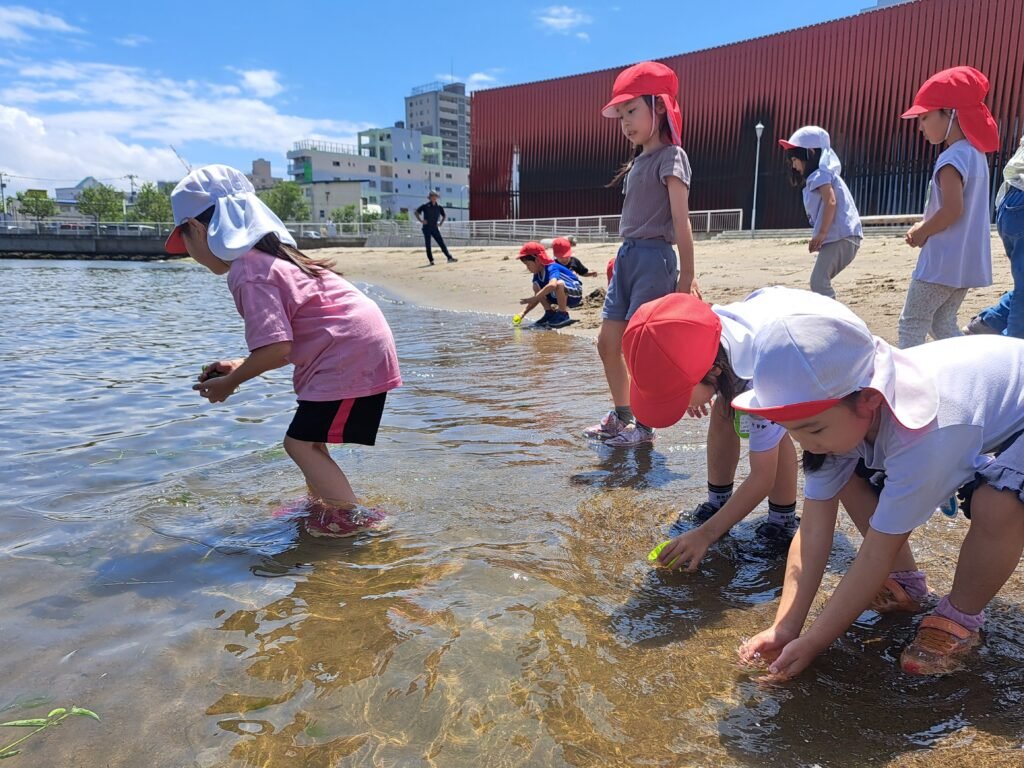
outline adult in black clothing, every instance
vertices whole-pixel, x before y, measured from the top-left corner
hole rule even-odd
[[[458,261],[449,252],[439,230],[440,225],[445,221],[446,215],[442,206],[438,204],[438,192],[431,190],[428,195],[429,201],[418,207],[415,212],[416,219],[421,223],[429,266],[434,264],[431,239],[435,240],[450,263]]]

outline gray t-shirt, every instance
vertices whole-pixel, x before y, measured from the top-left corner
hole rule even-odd
[[[642,153],[636,157],[625,181],[623,203],[619,229],[621,237],[633,239],[661,239],[673,245],[676,241],[670,204],[665,179],[674,175],[689,187],[691,180],[691,168],[685,151],[675,144],[663,146],[650,153]]]

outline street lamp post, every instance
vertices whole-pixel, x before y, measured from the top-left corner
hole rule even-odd
[[[751,236],[753,236],[756,223],[756,215],[757,195],[759,167],[760,144],[764,129],[764,125],[759,121],[755,126],[755,131],[757,139],[757,146],[755,160],[755,169],[751,218]]]

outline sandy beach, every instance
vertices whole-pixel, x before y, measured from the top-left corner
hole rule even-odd
[[[519,246],[451,248],[459,262],[448,265],[438,253],[437,266],[429,267],[422,248],[357,249],[322,249],[310,252],[352,280],[376,284],[407,301],[430,307],[504,315],[510,322],[520,299],[530,295],[530,275],[516,259]],[[696,269],[705,300],[718,304],[738,300],[757,288],[777,284],[806,289],[814,258],[807,250],[806,240],[794,235],[792,239],[760,240],[699,240],[695,246]],[[865,319],[875,333],[895,343],[898,319],[919,251],[905,245],[901,237],[866,237],[853,264],[833,281],[839,298]],[[599,277],[583,279],[585,300],[584,307],[571,313],[577,322],[561,331],[596,338],[603,295],[594,291],[606,288],[605,265],[617,250],[618,243],[579,245],[574,252],[586,266],[599,273]],[[992,235],[993,286],[970,290],[959,315],[962,326],[980,309],[989,305],[1012,286],[1008,260],[998,236]],[[536,308],[526,323],[541,316]]]

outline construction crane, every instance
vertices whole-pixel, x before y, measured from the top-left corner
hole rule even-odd
[[[173,145],[168,145],[185,168],[188,173],[190,173],[192,169],[189,163],[185,161],[175,148]]]

